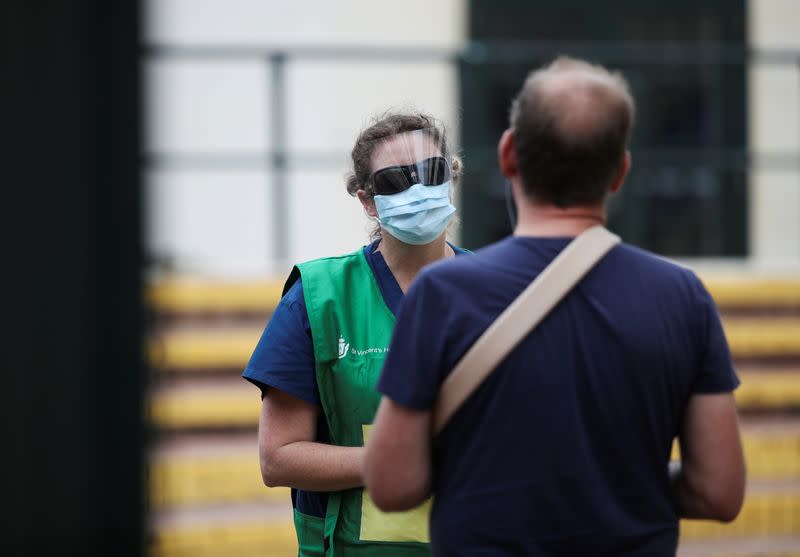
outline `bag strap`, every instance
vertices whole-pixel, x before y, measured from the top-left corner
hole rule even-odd
[[[464,355],[443,383],[434,410],[433,427],[434,436],[439,433],[462,404],[522,339],[526,337],[538,324],[608,251],[621,241],[619,237],[598,225],[588,229],[575,238],[498,317]]]

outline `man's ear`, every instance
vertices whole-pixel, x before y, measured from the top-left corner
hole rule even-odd
[[[516,157],[514,137],[512,129],[507,129],[501,137],[498,146],[498,160],[500,169],[504,176],[510,179],[516,177],[518,174],[517,161]]]
[[[357,190],[357,196],[363,207],[367,215],[374,218],[378,218],[378,214],[373,197],[368,194],[363,190]]]
[[[619,172],[613,183],[611,184],[610,191],[612,193],[618,192],[622,187],[632,165],[632,160],[630,152],[626,149]]]

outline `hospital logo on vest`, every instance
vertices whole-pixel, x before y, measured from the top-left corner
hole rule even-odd
[[[338,359],[341,359],[347,355],[349,348],[349,343],[346,342],[344,338],[340,336],[338,342]]]
[[[342,335],[338,340],[338,359],[342,359],[349,354],[355,356],[366,356],[376,354],[385,354],[389,352],[389,347],[374,347],[362,349],[352,348]]]

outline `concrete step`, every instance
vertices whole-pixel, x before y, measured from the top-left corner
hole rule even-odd
[[[297,543],[293,525],[291,505],[288,501],[282,504],[272,503],[260,503],[208,506],[154,513],[151,517],[151,538],[148,554],[153,557],[297,557]]]
[[[701,541],[681,540],[678,551],[677,557],[800,557],[800,535],[793,536],[779,536],[767,538],[733,539],[729,540]]]

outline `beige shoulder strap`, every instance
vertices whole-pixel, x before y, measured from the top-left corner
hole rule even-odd
[[[438,434],[460,406],[522,339],[526,337],[561,299],[565,296],[608,251],[620,242],[620,238],[601,226],[595,226],[585,231],[573,240],[499,316],[467,352],[442,384],[435,408],[433,421],[434,435]]]

